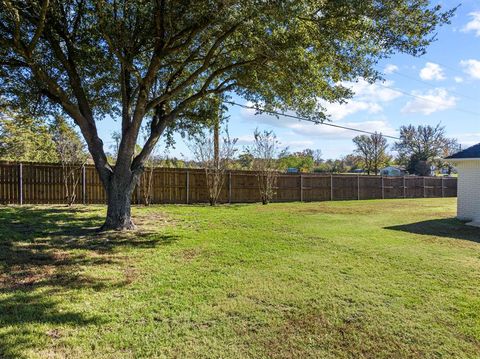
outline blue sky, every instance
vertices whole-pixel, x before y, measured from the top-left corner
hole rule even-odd
[[[438,40],[430,46],[426,55],[418,58],[400,54],[381,62],[378,68],[384,73],[385,81],[370,85],[362,81],[351,85],[357,95],[349,103],[342,105],[330,105],[328,109],[333,123],[370,131],[377,131],[390,135],[396,135],[400,126],[410,124],[417,125],[424,124],[435,125],[442,122],[449,136],[457,138],[464,147],[480,142],[480,1],[468,0],[462,2],[451,24],[438,29]],[[264,114],[255,116],[254,112],[236,107],[229,107],[229,127],[230,135],[239,139],[240,148],[250,143],[254,129],[273,129],[283,146],[287,146],[293,151],[309,148],[321,150],[324,158],[338,158],[353,151],[352,139],[359,133],[288,119],[279,119]],[[164,146],[159,146],[160,153],[180,157],[192,157],[184,141],[177,135],[175,148],[165,151]],[[118,126],[118,122],[106,120],[99,123],[99,131],[107,147],[111,144],[111,134]],[[446,7],[454,7],[458,2],[442,0],[441,4]],[[243,99],[233,98],[236,102],[245,103]]]

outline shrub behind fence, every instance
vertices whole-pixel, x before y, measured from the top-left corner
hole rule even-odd
[[[361,175],[315,174],[280,174],[277,181],[276,193],[273,202],[310,201],[349,200],[400,198],[447,197],[457,197],[457,179],[444,177],[386,177]],[[25,164],[6,162],[0,164],[0,204],[58,204],[65,203],[65,192],[61,165],[53,164],[25,163]],[[168,203],[175,203],[179,204],[208,202],[208,191],[206,185],[205,171],[201,169],[156,168],[153,172],[153,179],[151,203],[155,204]],[[227,175],[222,190],[219,201],[225,203],[237,203],[260,202],[256,173],[250,171],[230,171]],[[76,189],[77,203],[90,204],[102,204],[106,202],[106,195],[94,165],[87,165],[79,169],[80,182]],[[142,185],[138,185],[133,194],[132,203],[142,203],[143,193]]]

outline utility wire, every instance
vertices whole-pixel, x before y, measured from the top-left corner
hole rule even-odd
[[[408,75],[401,73],[397,71],[395,71],[391,74],[395,74],[408,79],[414,81],[418,82],[433,88],[438,88],[438,86],[437,85],[420,80]],[[457,95],[458,96],[468,100],[474,101],[478,104],[479,98],[474,98],[452,90],[448,90],[449,92]]]
[[[435,63],[454,72],[455,72],[459,75],[465,76],[465,72],[462,71],[457,68],[455,68],[452,66],[447,65],[436,60],[426,57],[422,56],[424,57],[422,58],[428,62]]]
[[[376,83],[380,86],[397,92],[398,92],[414,98],[433,103],[437,105],[442,105],[442,103],[424,97],[419,95],[415,95],[403,90],[385,85],[380,83]],[[478,113],[473,111],[467,110],[460,108],[452,108],[451,110],[457,111],[465,113],[472,115],[479,116],[480,118],[480,113]]]
[[[362,133],[363,133],[372,135],[376,133],[368,131],[354,128],[345,126],[338,125],[321,121],[319,120],[315,120],[298,116],[292,115],[287,114],[275,111],[268,110],[253,106],[249,106],[230,101],[223,101],[226,103],[243,108],[255,110],[259,112],[266,113],[278,116],[282,116],[295,119],[302,121],[312,122],[317,125],[322,125],[342,129]],[[383,137],[398,140],[401,139],[398,137],[387,135],[382,134]]]

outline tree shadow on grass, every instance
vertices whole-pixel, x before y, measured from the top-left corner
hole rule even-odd
[[[37,294],[33,292],[18,291],[6,296],[0,296],[0,358],[10,359],[25,358],[27,350],[39,351],[38,343],[53,341],[59,338],[61,334],[61,328],[68,326],[73,328],[81,326],[92,325],[101,325],[104,321],[97,316],[84,313],[60,309],[63,305],[45,293]],[[46,326],[56,328],[54,329],[45,329]]]
[[[133,250],[142,250],[168,244],[179,238],[153,231],[113,232],[98,233],[96,229],[100,226],[104,218],[96,211],[92,211],[86,207],[72,208],[40,207],[0,207],[0,358],[21,358],[25,350],[29,348],[36,350],[36,344],[48,341],[53,334],[43,332],[38,328],[48,326],[70,326],[101,325],[103,320],[88,313],[65,310],[66,303],[77,290],[90,289],[96,292],[129,285],[132,280],[128,275],[131,265],[126,252]],[[86,273],[95,273],[97,268],[124,268],[124,275],[113,279]]]
[[[385,227],[385,229],[395,230],[405,232],[423,235],[426,235],[456,239],[466,240],[480,243],[480,229],[466,225],[461,221],[455,218],[447,218],[445,219],[437,219],[418,222],[409,224]]]

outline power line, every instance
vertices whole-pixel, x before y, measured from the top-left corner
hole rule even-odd
[[[235,102],[229,101],[223,101],[229,104],[247,109],[251,109],[253,110],[278,116],[282,116],[299,120],[304,121],[311,122],[317,125],[322,125],[351,131],[368,134],[372,135],[377,133],[364,130],[354,128],[345,126],[337,125],[331,123],[327,123],[319,120],[315,120],[298,116],[286,114],[284,113],[268,110],[253,106],[242,105]],[[401,138],[393,136],[387,135],[382,135],[383,137],[397,140]]]
[[[457,68],[455,68],[453,67],[440,62],[429,58],[428,57],[424,57],[422,58],[428,62],[435,63],[454,72],[455,72],[460,75],[465,76],[465,73]]]
[[[397,71],[395,71],[392,73],[413,81],[429,86],[433,88],[437,88],[439,87],[431,83],[417,79],[411,76],[401,73]],[[455,94],[460,97],[462,97],[469,100],[474,101],[477,103],[479,100],[478,98],[475,98],[465,95],[453,90],[449,90],[449,92]]]
[[[429,99],[422,96],[412,94],[403,90],[385,85],[380,83],[377,83],[378,85],[391,90],[401,93],[414,98],[433,103],[437,105],[443,105],[440,102]],[[471,115],[480,116],[480,113],[478,113],[473,111],[467,110],[460,108],[452,108],[452,111],[453,110],[466,113]]]

